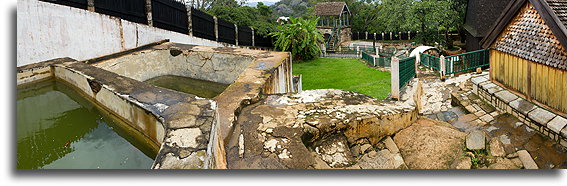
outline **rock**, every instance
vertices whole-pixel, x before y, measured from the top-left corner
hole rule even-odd
[[[516,152],[512,153],[509,154],[505,156],[507,157],[505,158],[509,158],[510,159],[518,157],[518,153]]]
[[[335,135],[318,142],[319,144],[315,146],[316,153],[320,155],[322,160],[326,162],[330,166],[335,168],[340,167],[344,167],[351,164],[353,162],[352,155],[349,148],[348,149],[346,137],[342,135]]]
[[[353,156],[357,156],[363,153],[361,151],[361,146],[357,144],[357,145],[354,146],[350,148],[351,152],[352,152]]]
[[[491,155],[497,157],[505,156],[506,154],[502,143],[499,139],[495,137],[496,138],[492,138],[489,143],[490,151]]]
[[[365,144],[361,146],[360,149],[360,154],[363,154],[367,152],[367,150],[371,149],[372,147],[373,146],[369,144]]]
[[[398,153],[399,151],[398,147],[397,146],[394,142],[392,138],[389,136],[388,136],[384,139],[384,143],[386,147],[387,148],[393,153]]]
[[[364,155],[359,161],[357,165],[358,165],[363,169],[396,169],[401,168],[404,164],[404,163],[403,159],[399,153],[391,153],[389,150],[385,149],[378,152],[374,151],[372,151],[369,153]]]
[[[492,164],[487,168],[492,169],[519,169],[520,167],[518,166],[512,161],[508,159],[499,157],[494,161],[496,162]]]
[[[523,164],[519,158],[511,158],[513,159],[509,159],[519,168],[523,168],[524,167]]]
[[[521,150],[517,152],[518,154],[518,156],[522,163],[525,169],[538,169],[538,167],[537,165],[531,156],[528,151],[524,150]]]
[[[424,118],[420,118],[410,126],[402,130],[395,135],[394,140],[398,147],[400,152],[404,159],[406,165],[411,169],[448,169],[454,159],[455,159],[463,153],[464,142],[466,134],[460,131],[451,125],[447,123]]]
[[[475,131],[471,131],[466,137],[466,145],[467,149],[472,150],[481,150],[485,149],[485,136],[483,132],[482,131],[474,130]]]
[[[471,169],[472,163],[470,157],[462,157],[458,159],[454,160],[450,167],[452,169]]]

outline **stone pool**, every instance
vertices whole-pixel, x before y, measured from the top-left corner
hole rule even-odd
[[[158,150],[145,143],[130,131],[124,129],[117,123],[121,122],[99,109],[64,83],[50,79],[29,85],[18,87],[17,94],[17,169],[72,169],[76,168],[93,169],[149,169]]]

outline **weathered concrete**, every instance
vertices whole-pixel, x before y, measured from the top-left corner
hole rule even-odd
[[[127,21],[117,18],[85,10],[34,0],[19,0],[17,8],[17,44],[18,48],[17,53],[17,66],[21,66],[37,62],[56,58],[69,57],[79,60],[84,60],[137,47],[153,42],[168,39],[173,42],[207,46],[226,47],[234,47],[234,46],[218,42],[195,37],[171,31],[161,29]]]

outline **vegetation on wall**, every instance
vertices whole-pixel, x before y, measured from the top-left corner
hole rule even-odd
[[[291,17],[290,19],[291,23],[278,26],[278,31],[269,34],[275,38],[274,45],[276,49],[284,51],[290,51],[295,59],[304,60],[308,60],[314,58],[320,54],[320,50],[319,45],[324,41],[322,33],[315,27],[318,21],[318,18],[312,19],[295,18]]]

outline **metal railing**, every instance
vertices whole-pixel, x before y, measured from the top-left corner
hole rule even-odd
[[[399,88],[401,89],[408,84],[408,82],[412,80],[416,75],[415,63],[416,57],[414,56],[415,57],[410,57],[402,59],[399,60]]]
[[[442,70],[441,69],[440,64],[440,58],[435,56],[424,53],[421,53],[420,56],[420,64],[434,69],[438,71]]]
[[[481,50],[445,57],[446,63],[446,70],[445,74],[449,75],[475,69],[481,67],[489,66],[489,58],[490,54],[488,49]]]

